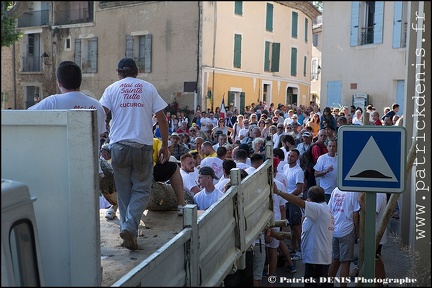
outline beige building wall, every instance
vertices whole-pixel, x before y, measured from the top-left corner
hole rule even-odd
[[[396,102],[396,81],[405,79],[405,66],[406,48],[392,49],[393,29],[394,1],[384,1],[383,44],[371,44],[353,47],[350,46],[351,2],[332,2],[324,1],[323,16],[323,33],[322,64],[321,107],[332,105],[328,100],[328,81],[342,80],[342,105],[352,106],[352,95],[358,93],[369,94],[369,101],[382,116],[384,106],[390,106]]]
[[[313,10],[314,14],[306,14],[298,9],[294,9],[286,3],[260,1],[256,2],[243,1],[243,15],[234,14],[234,1],[221,2],[203,2],[203,49],[202,58],[203,64],[202,93],[203,102],[211,105],[211,101],[206,97],[209,90],[214,96],[214,107],[219,106],[224,96],[227,106],[228,91],[245,92],[245,106],[264,100],[264,84],[271,88],[267,91],[267,103],[286,104],[287,91],[288,87],[292,87],[297,95],[297,104],[308,104],[310,91],[310,62],[312,55],[312,20],[309,15],[318,15],[318,10]],[[280,43],[280,53],[279,72],[265,72],[264,67],[265,41]],[[234,58],[234,38],[237,33],[242,36],[241,60],[241,68],[234,68],[233,64]],[[266,11],[267,3],[273,3],[273,32],[266,31]],[[292,11],[296,11],[298,15],[298,39],[291,38],[291,27]],[[297,63],[297,76],[291,76],[291,47],[296,47],[298,52]],[[308,41],[305,42],[304,21],[308,17]],[[303,74],[303,61],[305,55],[308,60],[306,75]],[[235,107],[240,109],[238,100],[234,102]]]

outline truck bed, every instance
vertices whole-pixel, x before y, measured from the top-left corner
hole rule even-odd
[[[120,230],[119,225],[119,212],[117,212],[117,217],[113,220],[105,220],[105,214],[107,209],[100,209],[100,224],[101,246],[101,264],[103,269],[102,282],[102,287],[109,287],[129,271],[165,244],[183,229],[183,216],[178,216],[177,211],[153,211],[145,210],[143,214],[139,230],[138,245],[140,250],[131,251],[121,246],[123,241],[119,235]]]

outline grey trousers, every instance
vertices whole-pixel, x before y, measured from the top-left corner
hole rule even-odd
[[[139,149],[128,145],[117,143],[113,143],[111,151],[112,159],[111,163],[114,171],[114,178],[118,195],[118,206],[120,214],[120,231],[125,229],[132,233],[135,237],[138,235],[138,228],[143,213],[148,204],[150,197],[153,175],[153,146],[145,145]]]

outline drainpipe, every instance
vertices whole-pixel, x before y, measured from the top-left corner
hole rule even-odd
[[[213,70],[212,77],[212,86],[211,105],[211,110],[215,109],[214,108],[214,92],[215,74],[215,53],[217,29],[217,1],[214,1],[215,5],[214,12],[214,37],[213,42],[214,40],[213,47],[213,53],[212,66]]]
[[[17,105],[16,85],[16,71],[15,54],[15,42],[13,42],[12,49],[12,57],[13,81],[13,86],[14,104],[14,109],[16,109]]]

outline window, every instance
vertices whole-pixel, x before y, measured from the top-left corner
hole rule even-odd
[[[273,5],[269,3],[267,3],[266,18],[266,31],[272,32],[273,30]]]
[[[35,33],[33,34],[27,34],[27,37],[24,37],[23,40],[24,42],[22,46],[22,69],[23,72],[38,72],[42,71],[41,62],[41,56],[42,54],[40,48],[40,33]]]
[[[320,62],[319,58],[316,58],[312,60],[311,65],[311,80],[318,80],[318,78],[320,71],[321,67],[320,66]]]
[[[16,284],[16,286],[26,287],[33,286],[39,286],[41,285],[39,277],[39,270],[36,252],[36,244],[34,232],[31,221],[26,219],[15,223],[11,229],[9,236],[10,249],[12,262]]]
[[[313,45],[314,47],[318,47],[318,39],[319,39],[318,35],[319,37],[318,33],[314,33],[316,34],[313,34]]]
[[[292,38],[297,38],[298,36],[298,13],[296,12],[292,12]]]
[[[137,36],[128,35],[126,38],[126,57],[133,58],[136,62],[139,69],[139,73],[151,73],[152,65],[151,61],[152,57],[152,34],[146,34],[144,35],[135,35]]]
[[[70,51],[71,49],[71,38],[70,36],[66,38],[65,41],[65,49],[66,51]]]
[[[393,40],[392,47],[395,48],[401,48],[406,47],[407,29],[407,2],[405,1],[396,1],[392,3],[394,3],[393,36]]]
[[[265,44],[265,52],[264,67],[264,71],[271,72],[279,72],[280,51],[280,43],[273,43],[266,41]]]
[[[80,66],[83,73],[97,73],[98,51],[98,40],[97,36],[92,38],[87,38],[75,39],[75,57],[74,61]]]
[[[235,9],[234,13],[237,15],[242,15],[243,13],[243,1],[234,1],[235,5]]]
[[[291,76],[297,76],[297,48],[291,48]]]
[[[378,44],[382,43],[383,34],[384,6],[384,1],[353,1],[351,11],[351,28],[350,45],[353,46],[372,44]]]
[[[308,28],[309,30],[308,25],[308,20],[309,19],[305,18],[305,41],[307,44],[308,40]]]
[[[236,68],[241,68],[241,51],[242,39],[241,35],[237,34],[235,34],[234,45],[234,57],[233,66]]]

